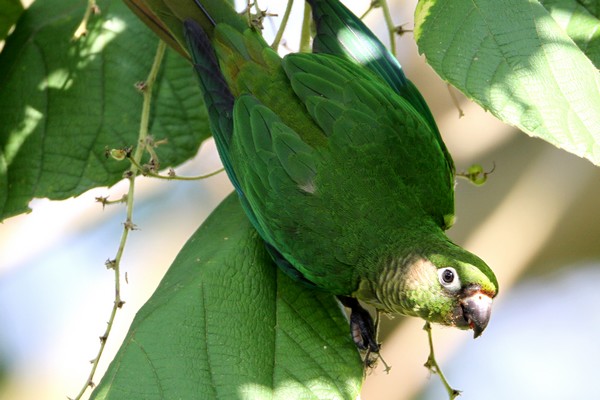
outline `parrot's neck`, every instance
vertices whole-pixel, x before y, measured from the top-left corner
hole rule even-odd
[[[434,291],[426,289],[437,286],[437,267],[423,255],[453,245],[440,228],[434,234],[430,231],[423,235],[416,234],[409,243],[405,235],[403,242],[397,245],[396,251],[390,251],[386,254],[379,257],[375,263],[376,267],[368,277],[360,280],[359,287],[352,295],[384,312],[397,313],[413,316],[423,316],[418,305],[424,301],[423,297],[434,296]]]
[[[417,255],[410,255],[402,259],[388,260],[380,270],[383,272],[373,279],[361,279],[358,289],[354,294],[355,297],[373,306],[377,309],[385,312],[396,313],[400,313],[406,315],[418,316],[418,310],[414,309],[410,294],[413,289],[411,283],[420,281],[418,278],[429,268],[436,268],[427,266],[428,261]]]

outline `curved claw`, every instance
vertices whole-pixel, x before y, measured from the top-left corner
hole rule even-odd
[[[377,343],[376,336],[376,329],[371,316],[369,312],[361,306],[357,299],[351,297],[337,296],[343,305],[351,309],[350,320],[350,325],[352,336],[357,347],[362,350],[368,350],[374,353],[378,353],[380,349],[380,345]]]

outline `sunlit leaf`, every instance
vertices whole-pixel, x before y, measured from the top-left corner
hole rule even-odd
[[[35,2],[23,14],[0,56],[0,220],[27,211],[29,201],[35,197],[62,199],[78,195],[93,187],[111,185],[120,180],[128,164],[104,158],[105,149],[135,145],[138,134],[142,97],[133,85],[147,77],[158,42],[154,34],[147,28],[118,0],[98,0],[101,13],[90,20],[88,35],[74,42],[71,38],[84,13],[86,2],[77,0],[44,0]],[[169,49],[157,85],[150,130],[155,139],[168,139],[168,143],[156,149],[162,167],[179,164],[193,156],[202,141],[209,136],[206,115],[197,81],[187,61]]]
[[[354,399],[358,396],[362,379],[362,363],[349,332],[349,325],[344,313],[332,295],[306,288],[291,280],[274,265],[242,210],[236,195],[232,195],[222,203],[182,249],[153,295],[138,313],[123,344],[104,377],[92,395],[92,399],[264,399]]]
[[[19,17],[23,11],[23,7],[20,0],[0,0],[0,41],[5,39],[10,29],[17,21]]]
[[[592,8],[591,1],[587,8],[581,1],[575,0],[543,0],[542,3],[546,9],[548,9],[551,15],[569,36],[594,64],[598,69],[600,66],[600,21],[599,17],[600,9],[600,2],[596,1],[596,5]]]
[[[417,7],[415,22],[415,34],[420,50],[439,75],[500,119],[519,128],[527,134],[540,138],[600,165],[600,73],[587,56],[581,51],[539,2],[516,0],[422,0]],[[480,133],[485,135],[485,126]]]

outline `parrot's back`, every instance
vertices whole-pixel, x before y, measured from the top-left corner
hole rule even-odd
[[[187,41],[204,91],[212,128],[221,158],[246,211],[277,263],[295,277],[337,294],[351,294],[363,276],[377,272],[371,270],[390,256],[386,253],[411,250],[421,230],[442,230],[453,211],[453,170],[444,145],[428,117],[401,95],[381,76],[350,59],[330,54],[290,54],[282,60],[251,27],[245,29],[210,18],[209,29],[192,20],[185,21]]]

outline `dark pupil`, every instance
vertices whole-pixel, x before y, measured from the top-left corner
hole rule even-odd
[[[442,278],[445,283],[451,283],[454,279],[454,273],[450,270],[445,270],[443,273]]]

